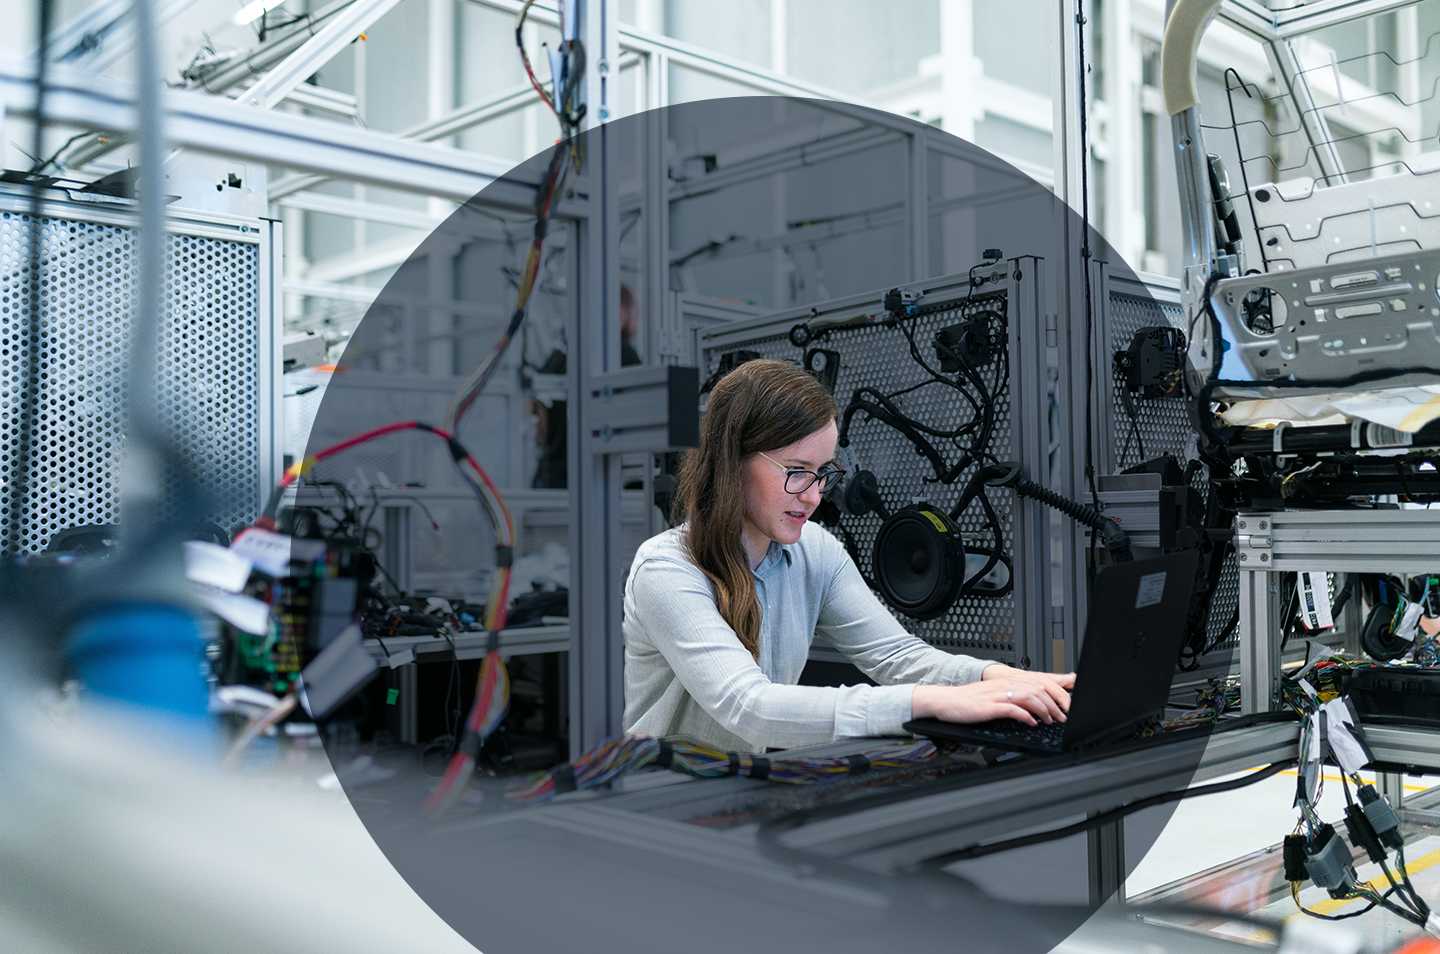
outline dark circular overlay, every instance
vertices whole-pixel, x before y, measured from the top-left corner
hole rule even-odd
[[[1046,186],[975,145],[898,116],[813,100],[757,97],[699,101],[620,119],[605,126],[607,168],[597,175],[598,131],[580,135],[588,173],[570,178],[551,222],[526,322],[457,435],[513,498],[519,537],[512,620],[565,615],[565,599],[553,586],[574,571],[564,490],[574,455],[566,374],[594,328],[607,337],[612,370],[673,360],[675,314],[698,315],[688,327],[721,327],[718,315],[824,314],[829,301],[871,302],[882,317],[886,291],[920,286],[937,306],[913,319],[913,346],[929,362],[958,349],[995,383],[990,459],[1032,461],[1028,480],[1089,504],[1085,466],[1107,475],[1169,453],[1183,470],[1194,453],[1183,398],[1129,393],[1115,363],[1143,328],[1178,323],[1178,306],[1152,290],[1113,250]],[[327,733],[327,750],[355,809],[389,860],[439,916],[486,954],[550,950],[1051,950],[1096,909],[1088,832],[949,865],[926,864],[925,840],[971,818],[965,791],[1017,784],[1043,767],[1036,758],[985,767],[947,747],[924,767],[796,787],[741,779],[629,787],[524,807],[503,795],[535,770],[566,760],[564,723],[534,729],[566,690],[565,656],[511,656],[513,695],[507,728],[489,741],[466,797],[438,819],[420,810],[449,756],[455,714],[470,711],[479,663],[437,654],[409,685],[389,671],[339,716],[351,729]],[[354,333],[316,415],[309,451],[398,419],[443,425],[456,384],[487,358],[510,319],[536,219],[528,206],[552,155],[547,149],[451,214],[388,281]],[[952,516],[966,541],[961,555],[923,538],[924,514],[893,535],[925,549],[886,572],[926,574],[946,558],[993,570],[991,590],[948,598],[964,575],[899,581],[923,612],[892,610],[905,628],[937,646],[1038,669],[1075,666],[1075,651],[1020,635],[1028,620],[1060,619],[1072,631],[1084,624],[1074,599],[1093,547],[1061,511],[997,490],[993,518],[976,505]],[[404,585],[444,595],[485,594],[496,537],[440,440],[407,432],[326,460],[306,479],[342,482],[368,507],[370,486],[410,487],[428,508],[403,546],[383,516],[372,522],[380,559],[403,559]],[[909,439],[872,412],[852,413],[848,451],[874,481],[851,496],[881,498],[892,512],[923,501],[937,527],[981,459],[945,483]],[[801,363],[814,348],[838,352],[837,402],[924,379],[901,327],[880,323],[804,342],[780,331],[736,347]],[[1228,570],[1196,604],[1213,610],[1189,624],[1186,681],[1227,664],[1235,581]],[[860,501],[827,514],[870,580],[883,518]],[[957,395],[926,387],[888,399],[942,431],[974,413]],[[1144,858],[1174,806],[1160,806],[1126,819],[1119,869],[1126,875]],[[591,203],[593,189],[605,189],[614,224],[602,256],[578,254],[583,234],[570,213]],[[419,694],[417,744],[401,744],[394,690]],[[885,836],[845,836],[847,820],[890,812],[898,820]],[[611,269],[611,316],[585,291],[595,261]],[[956,806],[917,829],[898,821],[919,804]],[[967,440],[934,439],[943,466],[959,461]],[[646,525],[622,517],[626,562]],[[702,382],[716,372],[723,348],[697,357]],[[952,290],[986,262],[995,281]],[[863,680],[851,671],[806,673],[814,682]],[[1044,830],[1084,818],[1079,811],[1033,822]],[[1173,789],[1185,788],[1196,765],[1172,767]],[[656,242],[665,243],[665,274],[653,274]],[[670,197],[661,223],[648,196]],[[1063,755],[1048,765],[1085,764],[1087,756]],[[1203,496],[1203,468],[1185,473]],[[1027,833],[996,828],[990,841]],[[958,847],[935,836],[936,854]],[[1086,390],[1100,397],[1087,415]]]

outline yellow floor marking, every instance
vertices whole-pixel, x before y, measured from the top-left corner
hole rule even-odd
[[[1408,791],[1423,792],[1431,790],[1432,786],[1422,785],[1414,783],[1403,783],[1404,790]],[[1341,779],[1340,775],[1327,773],[1322,776],[1325,781],[1340,783]],[[1276,774],[1294,776],[1298,773],[1293,769],[1287,769]],[[1362,780],[1367,784],[1375,784],[1374,779],[1366,778],[1362,775]]]
[[[1406,863],[1406,870],[1412,877],[1416,874],[1440,863],[1440,848]],[[1326,899],[1309,906],[1312,911],[1325,914],[1331,914],[1350,905],[1357,903],[1365,899]],[[1382,893],[1390,888],[1389,883],[1381,876],[1368,882],[1363,886]],[[1298,912],[1290,917],[1305,916]],[[1393,871],[1398,880],[1399,875],[1398,871]]]

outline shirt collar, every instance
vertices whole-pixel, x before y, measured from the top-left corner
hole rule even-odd
[[[765,556],[758,567],[754,571],[756,576],[763,577],[767,575],[783,560],[785,565],[789,566],[793,561],[793,545],[783,545],[771,540]]]

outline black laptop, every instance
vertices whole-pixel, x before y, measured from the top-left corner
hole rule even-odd
[[[1114,739],[1165,707],[1187,628],[1188,614],[1198,566],[1198,551],[1184,551],[1155,558],[1116,564],[1099,571],[1091,595],[1088,621],[1067,722],[1030,726],[1010,718],[968,725],[933,719],[920,719],[905,723],[906,730],[932,739],[1031,752],[1057,753]]]

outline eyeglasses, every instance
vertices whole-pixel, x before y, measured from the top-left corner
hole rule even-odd
[[[763,452],[755,452],[786,472],[786,476],[784,490],[790,494],[797,495],[805,492],[818,480],[821,486],[821,493],[828,493],[845,474],[844,469],[828,465],[818,472],[797,468],[788,467]]]

